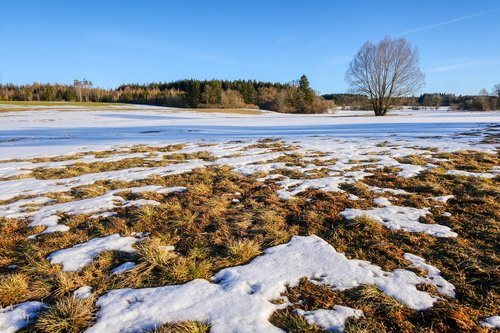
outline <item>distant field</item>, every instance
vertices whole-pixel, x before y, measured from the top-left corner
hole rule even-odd
[[[57,102],[35,101],[0,101],[0,112],[16,111],[41,110],[46,110],[53,109],[56,107],[66,110],[72,109],[74,108],[83,107],[92,109],[97,108],[101,109],[108,107],[113,107],[122,106],[126,108],[131,106],[130,105],[121,103],[109,103],[87,102]]]
[[[23,106],[70,106],[95,107],[123,105],[129,105],[122,103],[112,103],[90,102],[72,102],[56,101],[52,102],[44,101],[0,101],[0,105]]]
[[[144,105],[117,103],[84,102],[58,102],[36,101],[0,101],[0,112],[17,111],[26,111],[35,109],[40,110],[45,110],[52,109],[55,107],[61,108],[65,111],[71,110],[75,108],[83,107],[93,109],[98,107],[100,111],[109,107],[115,109],[119,107],[122,110],[134,110],[145,107]],[[214,113],[237,114],[262,114],[261,110],[228,108],[227,109],[211,108],[187,108],[182,110],[193,112]],[[151,108],[159,108],[155,106],[151,106]]]
[[[229,108],[225,109],[213,108],[190,108],[188,109],[181,109],[183,110],[192,112],[213,113],[218,113],[239,114],[261,114],[262,112],[261,110],[255,109],[243,109]]]

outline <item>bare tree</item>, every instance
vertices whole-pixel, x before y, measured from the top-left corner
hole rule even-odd
[[[78,101],[81,102],[82,100],[82,90],[83,82],[78,80],[79,79],[75,79],[73,85],[76,89],[78,94]]]
[[[489,94],[487,90],[483,88],[484,89],[481,89],[479,93],[481,106],[481,109],[484,111],[488,110],[489,107],[488,102],[488,98]]]
[[[500,84],[496,84],[493,88],[492,93],[495,97],[494,102],[494,108],[496,111],[498,103],[498,102],[500,98]]]
[[[404,38],[398,39],[385,38],[377,44],[370,42],[366,42],[361,48],[350,64],[346,74],[346,80],[349,84],[353,93],[368,95],[376,116],[384,116],[389,110],[395,106],[398,99],[399,98],[411,95],[423,86],[424,82],[424,75],[419,68],[419,57],[417,48],[413,48]]]
[[[493,88],[492,92],[493,96],[494,94],[495,96],[500,98],[500,84],[496,84]]]

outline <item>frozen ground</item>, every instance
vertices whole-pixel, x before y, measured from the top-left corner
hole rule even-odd
[[[187,112],[179,112],[174,109],[145,107],[143,111],[74,111],[68,112],[46,111],[6,112],[0,113],[0,159],[19,158],[52,155],[60,155],[83,150],[97,150],[117,146],[143,143],[152,144],[160,144],[177,142],[224,141],[244,138],[249,139],[274,137],[292,139],[305,139],[316,143],[318,138],[361,139],[381,140],[391,138],[401,140],[419,138],[419,142],[429,145],[439,144],[444,147],[452,134],[474,132],[490,124],[498,123],[500,112],[475,113],[440,111],[394,111],[387,117],[373,117],[369,112],[341,112],[331,115],[288,115],[273,113],[265,113],[261,115],[209,114]],[[470,142],[471,137],[455,135],[451,149],[461,142]]]
[[[103,180],[130,181],[185,173],[197,168],[226,165],[242,175],[266,174],[261,180],[279,185],[279,199],[290,200],[310,188],[331,192],[342,192],[342,185],[355,183],[383,168],[395,168],[397,177],[410,178],[436,167],[443,161],[433,155],[437,152],[451,152],[470,149],[494,153],[495,145],[480,141],[499,132],[500,112],[474,113],[439,111],[396,111],[386,117],[373,117],[367,112],[342,112],[332,115],[287,115],[272,113],[253,115],[207,114],[146,107],[130,111],[80,111],[62,112],[51,110],[0,113],[0,201],[0,216],[30,220],[32,226],[44,226],[42,233],[67,232],[71,228],[59,222],[62,215],[95,214],[90,217],[113,216],[114,210],[121,207],[160,204],[153,200],[125,200],[121,193],[142,193],[173,194],[187,190],[182,187],[142,186],[109,191],[94,198],[57,203],[50,196]],[[271,248],[247,265],[223,269],[211,281],[195,280],[183,285],[159,287],[155,289],[114,290],[98,299],[100,309],[97,322],[90,332],[133,332],[154,327],[168,321],[195,320],[211,323],[213,332],[280,332],[266,320],[279,306],[270,302],[279,297],[287,285],[296,285],[301,277],[307,277],[342,291],[364,284],[375,284],[387,295],[412,308],[422,310],[431,307],[438,298],[424,291],[417,290],[416,285],[422,283],[434,285],[440,295],[455,297],[454,286],[442,277],[439,270],[420,257],[407,253],[403,258],[428,273],[426,277],[418,276],[402,267],[388,272],[368,262],[348,259],[319,237],[294,237],[288,244]],[[348,208],[340,214],[347,219],[368,215],[386,228],[429,234],[434,237],[457,237],[457,233],[444,225],[420,223],[419,218],[431,213],[429,207],[419,209],[392,204],[393,197],[412,194],[400,189],[372,188],[368,189],[378,196],[369,210]],[[40,169],[60,169],[79,163],[112,162],[136,158],[160,162],[166,160],[171,152],[136,153],[128,150],[138,144],[156,147],[172,144],[184,144],[183,148],[175,153],[209,152],[211,160],[191,159],[174,164],[89,173],[69,178],[35,179],[30,173]],[[140,239],[116,234],[103,238],[96,238],[67,249],[59,249],[48,257],[52,264],[61,264],[64,271],[76,271],[91,263],[101,251],[135,252],[133,245]],[[334,331],[342,331],[346,317],[362,317],[362,311],[338,305],[330,309],[297,312],[309,322]],[[13,332],[27,325],[44,304],[31,302],[0,310],[0,330]],[[85,155],[50,161],[27,160],[31,158],[58,156],[112,149],[118,152],[108,157]],[[447,175],[459,177],[496,177],[498,169],[474,173],[461,170],[446,170]],[[269,138],[281,140],[280,150],[258,146],[259,140]],[[399,160],[410,155],[420,155],[429,161],[421,165],[404,163]],[[127,262],[124,267],[116,267],[112,274],[120,274],[134,267],[135,262]],[[436,205],[445,203],[451,196],[434,197]],[[284,171],[301,173],[303,177],[282,175]],[[497,319],[485,321],[486,325],[496,325]],[[300,163],[287,163],[294,155]],[[87,288],[83,294],[88,295],[92,292]],[[352,201],[360,200],[352,194]]]

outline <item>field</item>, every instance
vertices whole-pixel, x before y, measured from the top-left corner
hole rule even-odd
[[[109,110],[113,111],[117,109],[122,110],[131,110],[144,109],[144,106],[140,105],[116,103],[86,102],[57,102],[35,101],[0,101],[0,112],[24,111],[43,110],[52,110],[56,107],[58,111],[98,111]],[[251,114],[255,115],[264,113],[263,111],[254,109],[245,109],[227,108],[223,109],[209,108],[186,108],[182,111],[187,112],[218,113],[241,114]],[[148,109],[164,110],[162,111],[169,110],[166,108],[157,108],[151,105]]]
[[[288,115],[250,110],[194,110],[118,105],[54,105],[0,106],[0,212],[0,332],[324,332],[492,332],[500,326],[499,293],[499,162],[500,112],[395,111],[388,117],[368,117],[366,112],[342,112],[332,115]]]

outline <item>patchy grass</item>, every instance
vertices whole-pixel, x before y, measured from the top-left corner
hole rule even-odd
[[[44,228],[28,228],[29,221],[0,218],[0,305],[5,306],[29,300],[45,301],[50,306],[31,328],[46,332],[81,332],[95,320],[94,300],[110,289],[127,287],[140,288],[182,283],[197,278],[208,278],[220,269],[249,262],[269,246],[285,243],[294,235],[317,234],[349,258],[367,260],[387,270],[405,268],[410,264],[402,257],[405,252],[415,253],[440,269],[446,279],[456,286],[457,299],[442,298],[433,309],[417,312],[400,304],[373,286],[364,286],[339,292],[303,279],[297,288],[289,288],[285,293],[292,305],[275,313],[270,319],[273,324],[289,332],[320,332],[319,328],[308,324],[294,309],[313,310],[323,308],[328,309],[337,304],[364,310],[365,318],[347,320],[345,332],[477,332],[479,318],[498,314],[498,285],[500,260],[498,256],[500,209],[498,180],[445,176],[443,170],[462,167],[469,171],[489,170],[499,163],[498,156],[484,153],[462,152],[446,156],[446,161],[438,162],[439,168],[428,170],[413,178],[398,177],[390,170],[376,170],[362,181],[341,186],[346,192],[332,193],[309,189],[288,201],[280,200],[276,194],[279,187],[274,181],[260,182],[257,175],[246,177],[233,172],[229,167],[209,167],[167,177],[153,176],[140,182],[102,181],[72,189],[68,194],[47,194],[61,202],[98,196],[111,189],[146,185],[185,186],[188,191],[172,194],[123,192],[119,194],[127,199],[151,199],[160,202],[159,206],[123,207],[115,209],[117,216],[92,218],[87,215],[63,216],[60,223],[70,226],[71,232],[44,235],[30,241],[26,237]],[[405,197],[384,193],[395,204],[414,207],[432,207],[431,212],[421,222],[445,224],[460,235],[456,238],[438,239],[425,234],[390,230],[365,216],[346,221],[338,214],[346,208],[369,209],[376,195],[366,185],[405,190],[414,193]],[[76,245],[90,239],[116,233],[125,236],[144,232],[150,236],[135,245],[137,253],[104,252],[90,265],[77,272],[62,272],[60,266],[51,264],[45,259],[51,252]],[[152,162],[133,159],[71,166],[58,171],[49,169],[35,171],[36,176],[54,179],[90,172],[124,169],[134,166],[156,166],[194,158],[211,159],[206,153],[188,154],[174,153],[163,161]],[[153,332],[208,332],[209,326],[202,323],[185,322],[162,325]],[[75,300],[72,296],[73,291],[85,285],[93,286],[93,296],[89,301]],[[290,149],[280,140],[261,140],[253,148],[268,148],[278,151]],[[109,274],[113,268],[127,261],[138,263],[133,269],[118,275]],[[183,146],[155,147],[137,146],[133,151],[176,151]],[[278,160],[293,165],[302,165],[301,154],[288,154]],[[429,197],[451,194],[456,197],[445,203],[438,203]],[[408,157],[407,162],[420,163],[418,157]],[[349,194],[355,194],[363,200],[349,200]],[[420,289],[435,293],[429,286],[421,285]],[[298,172],[292,175],[299,178],[310,177]],[[115,151],[100,152],[104,158]],[[445,158],[439,152],[432,157]]]

